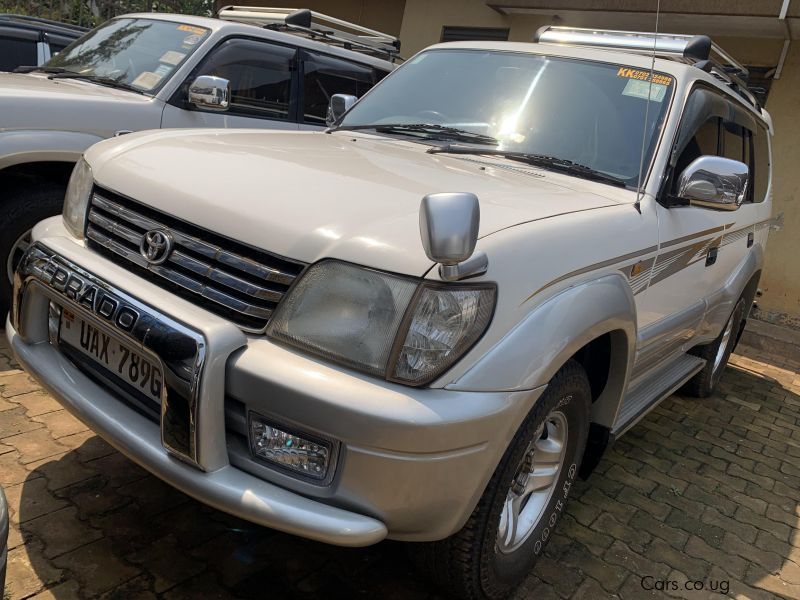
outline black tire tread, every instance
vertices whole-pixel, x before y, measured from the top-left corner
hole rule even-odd
[[[40,182],[21,182],[6,191],[0,203],[0,271],[3,275],[0,279],[0,312],[4,323],[5,315],[10,308],[12,288],[6,277],[6,261],[12,245],[23,233],[45,218],[59,214],[62,208],[66,189],[65,184],[45,180]]]
[[[410,544],[409,550],[415,566],[448,596],[465,600],[494,600],[507,596],[513,589],[497,589],[485,591],[489,582],[482,577],[480,544],[485,537],[485,528],[490,520],[490,513],[495,505],[498,493],[506,494],[506,487],[501,485],[501,478],[515,454],[532,423],[537,423],[545,417],[551,408],[542,396],[536,404],[520,427],[509,445],[472,514],[460,531],[446,539],[434,542]],[[582,366],[577,361],[570,359],[551,380],[545,393],[556,394],[564,385],[573,384],[585,387],[587,402],[591,395],[588,379]]]
[[[722,332],[713,342],[693,348],[690,352],[706,361],[706,365],[682,387],[679,393],[688,396],[696,398],[707,398],[713,394],[716,386],[713,380],[714,372],[714,360],[723,337],[724,330],[727,326],[727,321]],[[736,303],[729,319],[734,318],[740,310],[740,304],[742,309],[740,316],[745,319],[743,301],[741,297]],[[732,336],[729,343],[733,346],[738,335],[740,324],[736,323],[732,332]],[[724,371],[730,355],[729,351],[721,367]]]

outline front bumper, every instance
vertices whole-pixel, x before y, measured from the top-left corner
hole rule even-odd
[[[121,452],[152,473],[189,495],[214,507],[259,524],[328,543],[351,546],[371,545],[383,539],[387,533],[386,525],[375,519],[313,501],[256,478],[230,465],[224,466],[211,472],[203,472],[182,461],[172,458],[162,446],[158,428],[153,427],[151,422],[110,395],[77,369],[49,343],[25,343],[9,321],[6,325],[8,336],[18,362],[73,414]]]
[[[34,230],[35,245],[18,273],[16,303],[7,330],[16,357],[64,406],[122,452],[175,487],[212,506],[254,522],[302,536],[339,545],[369,545],[386,537],[416,541],[440,539],[458,530],[467,519],[516,429],[542,391],[480,393],[431,389],[415,389],[379,381],[281,347],[259,336],[246,337],[237,327],[137,277],[60,234],[57,222],[48,220]],[[37,249],[56,263],[97,283],[103,290],[135,306],[150,325],[144,333],[133,330],[123,336],[163,359],[169,388],[159,425],[139,414],[82,371],[57,349],[47,325],[50,302],[84,313],[79,297],[49,285],[47,271],[36,274],[30,258]],[[250,410],[301,430],[339,441],[340,447],[332,479],[323,486],[300,480],[253,460],[240,424]],[[136,298],[122,290],[137,289]]]

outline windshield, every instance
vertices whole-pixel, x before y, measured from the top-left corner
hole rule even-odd
[[[77,73],[83,76],[115,81],[147,93],[153,93],[160,89],[170,76],[200,44],[209,35],[209,29],[170,21],[143,19],[120,18],[111,20],[70,45],[46,63],[45,67],[64,69],[65,74]]]
[[[457,129],[480,135],[474,141],[465,136],[458,140],[459,149],[469,151],[470,144],[492,148],[492,154],[519,153],[556,158],[606,174],[632,186],[637,186],[641,163],[647,170],[675,87],[672,76],[656,73],[650,83],[648,71],[604,63],[512,52],[447,49],[427,51],[409,61],[377,86],[346,115],[340,126],[356,128],[377,125],[380,132],[426,139],[452,139]],[[438,128],[423,128],[422,124],[435,124]],[[645,142],[644,162],[641,155],[643,138]]]

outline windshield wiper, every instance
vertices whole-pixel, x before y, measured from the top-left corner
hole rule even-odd
[[[396,123],[392,124],[381,124],[341,126],[330,129],[329,132],[340,130],[363,130],[372,129],[380,133],[417,133],[430,134],[439,139],[447,139],[459,141],[494,145],[499,144],[497,140],[490,136],[454,127],[428,123]]]
[[[88,81],[99,84],[126,90],[141,94],[146,93],[138,88],[129,84],[117,80],[113,78],[81,73],[71,72],[61,72],[53,74],[48,77],[50,79],[79,79]]]
[[[627,181],[623,179],[584,165],[565,159],[547,155],[506,150],[495,148],[482,148],[447,145],[428,149],[427,153],[470,154],[498,155],[508,159],[517,161],[555,171],[621,187],[628,187]]]
[[[66,69],[59,67],[52,67],[44,65],[39,66],[21,66],[17,67],[14,71],[16,73],[30,73],[35,71],[39,71],[44,73],[55,74],[60,74],[66,72]]]

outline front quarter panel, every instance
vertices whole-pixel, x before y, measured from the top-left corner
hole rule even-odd
[[[35,162],[47,161],[64,162],[77,162],[83,152],[92,145],[104,139],[95,134],[69,131],[27,130],[15,130],[11,131],[0,132],[0,170],[14,165]]]
[[[612,374],[594,409],[597,422],[611,422],[633,361],[638,323],[638,305],[645,296],[648,267],[656,253],[658,230],[654,203],[642,202],[641,213],[627,203],[568,214],[519,225],[482,238],[476,247],[488,255],[489,269],[481,279],[496,282],[498,289],[498,301],[492,325],[477,345],[438,382],[448,389],[473,390],[523,390],[546,384],[564,363],[587,343],[612,331]],[[619,190],[619,198],[626,201],[627,190]],[[637,277],[632,276],[635,265],[639,269]]]
[[[594,420],[608,426],[612,425],[617,403],[627,380],[635,353],[636,327],[636,305],[631,289],[625,277],[620,273],[607,275],[570,287],[554,296],[538,307],[502,339],[462,376],[446,388],[478,391],[531,389],[547,383],[564,363],[586,344],[607,333],[614,332],[619,336],[615,352],[612,348],[612,376],[606,389],[608,401],[600,401],[595,409]]]

